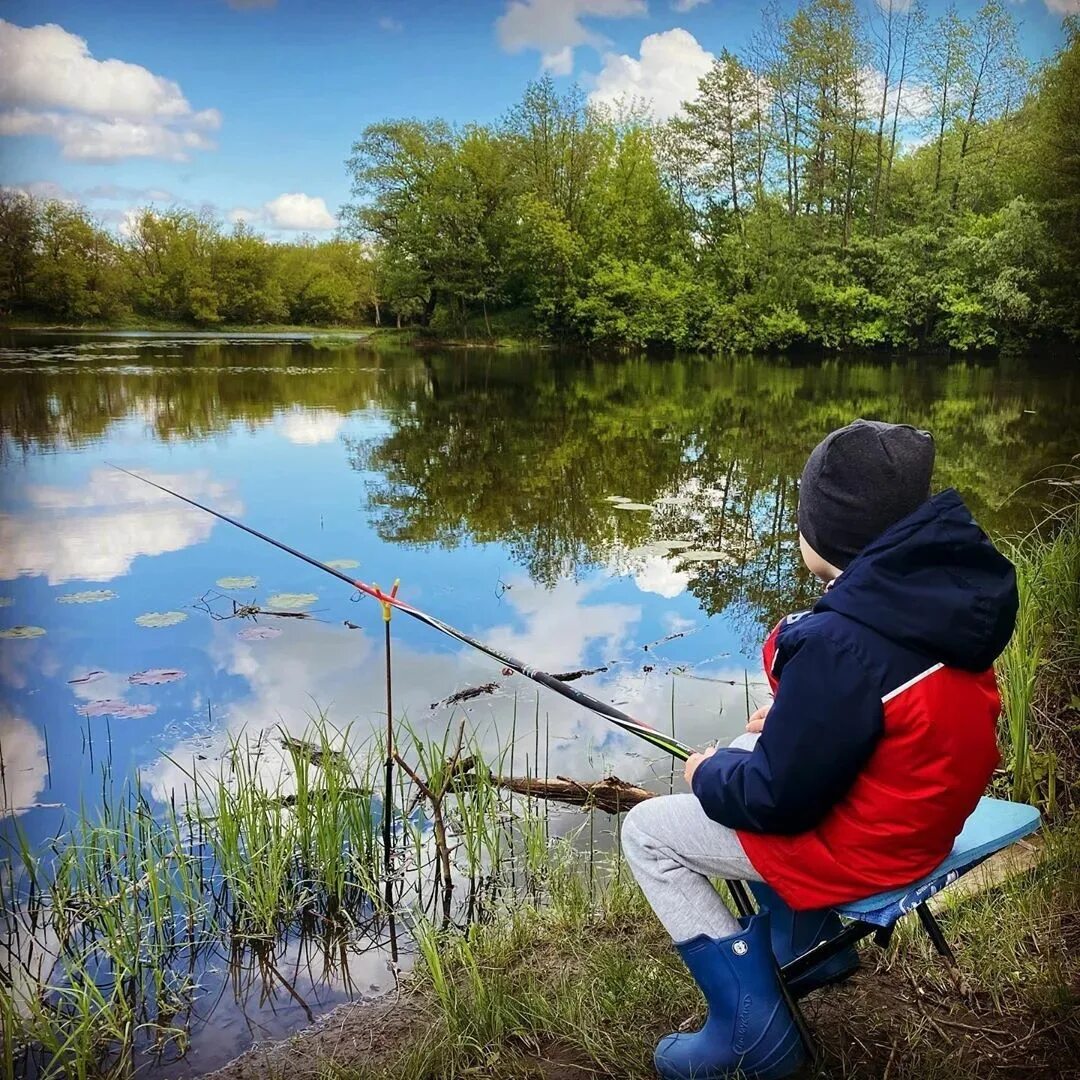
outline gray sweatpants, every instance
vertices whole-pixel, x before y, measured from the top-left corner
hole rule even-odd
[[[740,926],[712,884],[710,878],[762,881],[745,853],[735,831],[709,819],[694,794],[677,794],[650,799],[635,806],[627,815],[622,826],[622,847],[628,864],[654,911],[677,944],[703,933],[716,939],[738,933]],[[759,735],[746,732],[729,745],[743,749],[752,749]]]

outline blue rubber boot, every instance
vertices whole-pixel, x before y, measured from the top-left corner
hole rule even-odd
[[[771,942],[778,964],[782,967],[824,940],[831,939],[842,930],[843,924],[834,909],[818,909],[796,912],[770,887],[762,882],[747,882],[761,910],[770,912]],[[859,966],[858,951],[852,946],[815,966],[788,984],[792,993],[797,998],[823,986],[843,981],[856,971]]]
[[[770,942],[767,912],[741,919],[742,932],[719,940],[701,935],[676,946],[708,1003],[707,1021],[697,1033],[667,1035],[653,1053],[655,1066],[663,1080],[720,1080],[736,1076],[750,1080],[778,1080],[795,1072],[807,1057],[790,1011],[782,996]]]

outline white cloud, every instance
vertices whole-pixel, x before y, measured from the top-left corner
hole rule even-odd
[[[1076,15],[1080,14],[1080,0],[1044,0],[1048,11],[1064,16],[1069,15]]]
[[[255,224],[260,223],[272,228],[290,231],[326,231],[336,228],[338,222],[327,206],[324,198],[300,193],[285,193],[257,208],[235,207],[229,211],[227,217],[233,223]]]
[[[297,408],[284,417],[281,426],[281,430],[286,439],[296,445],[314,445],[334,441],[344,422],[342,415],[329,410],[306,410]]]
[[[676,28],[645,37],[641,43],[639,59],[623,54],[607,53],[604,58],[604,65],[596,80],[589,99],[596,103],[613,104],[622,99],[639,99],[650,103],[653,114],[659,119],[667,119],[679,112],[683,102],[696,94],[699,79],[707,73],[714,59],[713,54],[702,48],[694,36],[684,29]]]
[[[585,599],[596,586],[564,580],[549,590],[522,577],[511,581],[512,591],[506,594],[521,626],[517,628],[508,625],[498,626],[487,631],[487,640],[497,648],[516,656],[528,658],[529,662],[543,670],[556,671],[577,667],[584,663],[588,648],[601,641],[605,655],[612,655],[625,645],[630,628],[641,619],[640,607],[622,604],[585,604]]]
[[[23,811],[33,806],[43,789],[47,770],[47,764],[43,739],[36,727],[26,720],[4,712],[0,712],[0,747],[4,762],[4,782],[0,787],[0,816]]]
[[[586,18],[621,18],[647,15],[646,0],[510,0],[504,12],[495,22],[500,45],[511,54],[532,48],[540,52],[542,66],[555,74],[568,75],[573,71],[573,51],[578,46],[587,44],[600,49],[608,42],[602,35],[588,28],[582,20]]]
[[[177,161],[188,161],[191,150],[212,150],[216,144],[201,132],[192,128],[179,130],[154,122],[138,122],[125,119],[104,120],[78,115],[53,112],[35,112],[19,108],[0,113],[0,135],[12,136],[29,135],[43,135],[54,139],[60,146],[64,157],[73,160],[108,161],[134,157],[151,157]]]
[[[556,52],[542,56],[541,64],[544,70],[558,76],[568,76],[572,74],[574,63],[574,49],[570,46],[566,46]]]
[[[379,28],[385,32],[392,33],[401,32],[404,28],[403,23],[395,18],[388,16],[381,16],[378,21]]]
[[[56,140],[66,158],[82,160],[112,160],[129,157],[156,157],[186,161],[192,151],[212,149],[214,144],[205,133],[218,129],[222,119],[217,109],[194,110],[175,81],[158,75],[139,65],[116,59],[98,60],[91,55],[86,41],[53,23],[24,28],[0,19],[0,106],[0,136],[42,135]]]
[[[268,223],[274,227],[287,230],[307,230],[318,231],[336,228],[337,222],[328,209],[324,199],[302,193],[284,193],[264,205]]]
[[[85,190],[84,194],[86,198],[116,201],[133,201],[164,203],[173,203],[178,201],[176,195],[166,189],[158,188],[139,188],[111,183],[109,184],[96,185]]]
[[[108,581],[127,573],[136,557],[177,551],[209,537],[215,519],[115,470],[102,468],[93,470],[82,488],[30,487],[25,494],[31,510],[20,514],[0,514],[0,580],[9,580],[24,575],[44,575],[51,586],[74,580]],[[240,513],[242,508],[226,487],[203,472],[180,475],[146,474],[150,479],[196,498],[206,499],[229,513]]]
[[[640,591],[657,595],[670,599],[680,595],[686,590],[691,575],[677,569],[674,561],[670,556],[656,555],[647,555],[634,574],[634,582]]]
[[[124,239],[130,239],[136,234],[136,225],[142,213],[140,208],[130,207],[122,211],[116,225],[117,233]]]
[[[900,97],[900,119],[919,119],[930,115],[934,108],[933,93],[926,85],[906,79]],[[868,66],[861,69],[860,87],[864,99],[863,106],[866,112],[876,116],[879,110],[884,86],[884,75],[880,70]],[[897,101],[895,81],[889,88],[886,114],[889,119],[894,113]]]
[[[695,8],[709,3],[711,0],[672,0],[671,6],[676,12],[683,13],[691,11]]]
[[[79,202],[78,196],[61,185],[52,181],[32,181],[24,184],[6,185],[1,189],[7,191],[20,192],[35,199],[73,203]]]

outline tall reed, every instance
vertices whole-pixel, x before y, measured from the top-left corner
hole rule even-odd
[[[1080,501],[1072,501],[1049,515],[1026,535],[1002,545],[1016,567],[1020,603],[1014,632],[999,661],[999,684],[1003,708],[1002,741],[1011,774],[1011,796],[1020,801],[1044,800],[1052,813],[1056,799],[1058,764],[1048,738],[1045,700],[1047,691],[1066,669],[1075,669],[1080,655]]]

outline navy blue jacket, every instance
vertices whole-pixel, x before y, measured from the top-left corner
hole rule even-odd
[[[755,750],[721,749],[700,764],[693,778],[693,790],[710,818],[729,827],[761,833],[794,834],[815,827],[848,792],[882,735],[884,699],[936,663],[973,672],[988,670],[1011,636],[1018,604],[1014,569],[979,528],[956,491],[950,489],[936,496],[870,543],[809,612],[787,617],[779,628],[771,676],[781,681]]]

